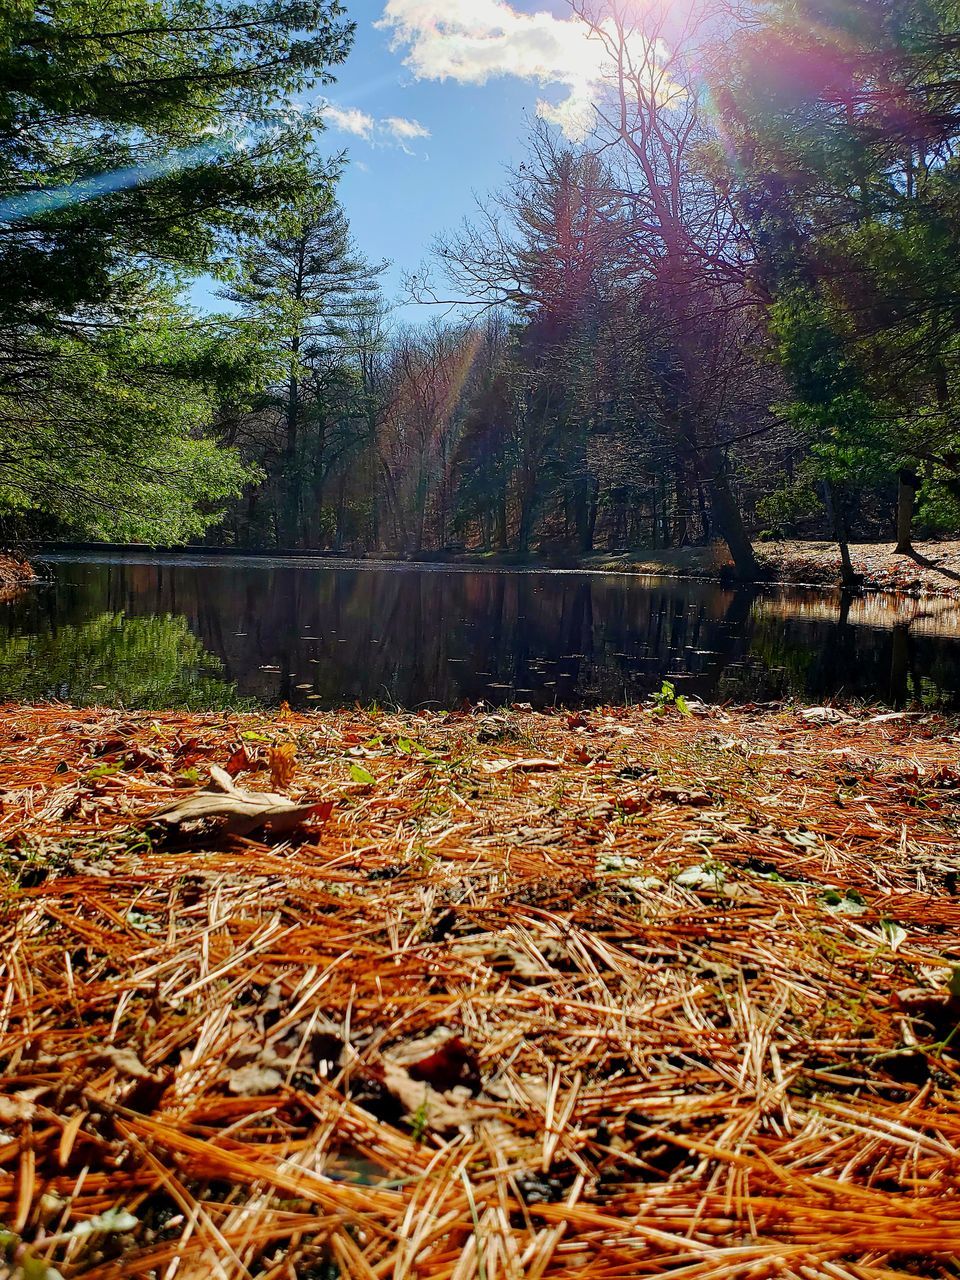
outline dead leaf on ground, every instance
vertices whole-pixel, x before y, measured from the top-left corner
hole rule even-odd
[[[823,706],[804,709],[799,712],[800,718],[810,723],[831,724],[849,723],[853,722],[853,717],[836,708]]]
[[[283,1086],[283,1076],[274,1068],[253,1064],[231,1071],[228,1078],[228,1088],[231,1094],[240,1097],[264,1097],[275,1093]]]
[[[253,760],[245,745],[241,745],[232,751],[226,766],[226,772],[235,779],[239,774],[249,771],[253,768]]]
[[[276,791],[289,787],[293,779],[296,769],[297,748],[293,743],[286,743],[279,746],[270,748],[268,755],[271,778],[271,784]]]
[[[154,1074],[142,1063],[134,1050],[111,1047],[104,1047],[99,1051],[98,1056],[101,1060],[115,1068],[120,1074],[136,1080],[154,1080]]]
[[[680,787],[667,786],[657,789],[655,794],[660,798],[681,805],[693,807],[707,807],[713,804],[713,799],[708,792],[696,790],[690,790]]]
[[[413,1080],[427,1083],[442,1092],[458,1087],[465,1087],[475,1094],[480,1090],[479,1068],[476,1056],[459,1036],[455,1036],[433,1052],[409,1066],[408,1071]]]
[[[408,1070],[385,1058],[382,1067],[384,1086],[404,1109],[408,1116],[432,1131],[444,1135],[470,1129],[480,1113],[472,1101],[468,1090],[464,1088],[441,1092],[425,1081],[415,1080]]]
[[[15,1095],[13,1096],[0,1096],[0,1125],[7,1126],[22,1123],[30,1123],[36,1116],[36,1107],[33,1101]]]
[[[494,762],[483,762],[483,770],[490,775],[497,775],[509,772],[533,772],[555,770],[562,769],[563,760],[543,758],[544,759],[517,759]]]
[[[173,805],[155,812],[147,818],[148,822],[180,827],[193,823],[208,821],[216,822],[229,833],[244,836],[264,827],[275,833],[288,833],[331,812],[329,802],[298,805],[280,794],[252,792],[238,788],[226,771],[215,766],[211,770],[211,782],[221,790],[202,790]]]

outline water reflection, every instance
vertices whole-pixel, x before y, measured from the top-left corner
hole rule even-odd
[[[66,623],[38,632],[16,628],[0,631],[0,695],[13,700],[67,700],[79,703],[115,703],[148,708],[181,707],[215,709],[236,705],[240,699],[235,685],[219,677],[223,663],[203,650],[185,617],[128,617],[121,613],[105,612],[84,623]]]
[[[538,706],[642,699],[667,676],[689,693],[712,699],[759,700],[792,696],[814,700],[838,695],[897,703],[960,705],[960,629],[954,609],[833,597],[813,592],[737,592],[709,584],[647,581],[607,575],[473,572],[353,566],[330,568],[278,562],[103,557],[54,563],[54,585],[0,608],[0,695],[21,698],[55,697],[143,706],[220,706],[239,697],[306,707],[378,702],[407,706],[526,701]]]

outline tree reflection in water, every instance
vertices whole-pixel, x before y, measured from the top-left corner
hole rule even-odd
[[[96,703],[151,709],[174,707],[218,709],[239,704],[236,685],[216,676],[223,664],[205,650],[193,634],[185,617],[155,616],[140,618],[105,612],[82,624],[68,623],[46,632],[0,636],[0,689],[6,698],[24,701],[64,700],[82,704]]]
[[[128,558],[93,557],[54,564],[54,585],[0,608],[0,695],[18,698],[57,697],[145,706],[221,706],[239,699],[317,707],[376,702],[406,706],[525,702],[541,706],[640,700],[668,677],[688,693],[710,699],[831,698],[960,706],[960,623],[948,607],[916,611],[881,598],[847,600],[824,592],[732,591],[707,583],[645,580],[611,575],[466,571],[141,556]]]

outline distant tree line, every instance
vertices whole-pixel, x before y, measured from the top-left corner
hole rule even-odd
[[[725,0],[573,0],[572,7],[603,47],[609,77],[593,137],[576,146],[540,125],[524,162],[408,283],[409,294],[443,317],[398,327],[336,199],[337,164],[319,158],[310,119],[276,119],[276,94],[327,77],[351,36],[335,3],[236,6],[234,35],[204,33],[207,6],[195,0],[197,43],[177,50],[196,99],[150,89],[144,102],[116,91],[117,69],[128,75],[122,37],[97,36],[93,56],[58,6],[56,22],[14,23],[0,72],[13,84],[34,44],[59,40],[51,63],[103,58],[103,89],[82,125],[37,126],[29,167],[23,159],[19,118],[0,123],[0,253],[16,285],[0,302],[0,413],[12,444],[0,443],[0,516],[20,528],[59,528],[174,540],[200,532],[221,545],[422,553],[463,548],[522,553],[726,543],[741,575],[756,573],[756,540],[784,535],[834,537],[844,551],[853,537],[890,538],[907,551],[915,534],[960,530],[960,422],[957,417],[960,319],[960,6],[952,0],[776,0],[735,9]],[[252,101],[262,116],[256,144],[184,159],[174,168],[101,198],[25,209],[38,184],[57,192],[64,180],[197,141],[225,105],[248,118]],[[176,291],[187,274],[216,274],[233,313],[200,323],[184,314]],[[243,15],[260,15],[263,39],[241,32]],[[176,20],[154,39],[159,59]]]

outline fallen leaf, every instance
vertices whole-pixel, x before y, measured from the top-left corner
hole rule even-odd
[[[270,748],[268,755],[272,786],[277,792],[290,786],[296,769],[296,746],[291,743],[286,743],[279,746]]]
[[[827,889],[819,898],[820,904],[828,911],[834,914],[856,916],[865,914],[868,908],[860,894],[852,890],[847,890],[842,896],[837,890]]]
[[[274,1068],[251,1064],[230,1072],[228,1079],[228,1088],[231,1093],[240,1097],[264,1097],[275,1093],[283,1086],[283,1076]]]
[[[383,1065],[383,1083],[387,1090],[404,1108],[408,1116],[426,1128],[440,1134],[451,1134],[470,1129],[478,1114],[474,1107],[465,1105],[469,1095],[462,1091],[466,1095],[462,1100],[454,1094],[440,1092],[428,1083],[414,1080],[408,1070],[385,1059]]]
[[[898,991],[893,998],[893,1004],[911,1018],[926,1023],[936,1038],[943,1039],[954,1034],[960,1023],[960,998],[953,994],[950,989],[934,991],[924,988],[909,988]]]
[[[282,795],[241,790],[225,770],[214,766],[211,770],[211,781],[221,789],[200,791],[173,805],[150,814],[145,821],[177,827],[204,821],[215,821],[231,834],[243,836],[265,827],[276,833],[286,833],[317,819],[327,806],[314,803],[299,806]]]
[[[135,1080],[154,1080],[154,1074],[146,1068],[132,1049],[121,1049],[110,1047],[103,1047],[98,1054],[99,1059],[114,1067],[119,1073]]]
[[[72,1227],[69,1233],[70,1237],[76,1239],[99,1233],[125,1233],[133,1230],[139,1223],[139,1219],[128,1211],[121,1208],[116,1208],[79,1223]]]
[[[226,771],[231,777],[236,778],[239,774],[250,770],[252,763],[251,758],[245,746],[241,745],[233,751],[226,765]]]
[[[815,707],[799,711],[800,718],[810,723],[832,724],[849,723],[853,722],[853,717],[833,707]]]
[[[880,937],[883,942],[887,943],[892,951],[896,952],[907,939],[908,935],[907,931],[895,921],[885,919],[881,924]]]
[[[704,865],[696,865],[686,868],[675,877],[675,883],[681,887],[693,889],[705,888],[711,890],[721,888],[726,878],[720,866]]]
[[[483,762],[482,766],[485,772],[491,775],[497,775],[508,772],[534,772],[560,769],[564,766],[562,760],[543,758],[545,759],[519,759],[494,762]]]
[[[479,1092],[480,1080],[477,1059],[458,1035],[441,1045],[437,1050],[409,1066],[408,1073],[413,1080],[426,1082],[441,1092],[445,1092],[459,1086],[467,1087],[474,1093]]]
[[[692,807],[709,807],[713,802],[712,798],[707,792],[687,790],[681,787],[661,787],[655,793],[659,798],[673,802],[679,805],[684,805]]]
[[[28,1123],[34,1119],[36,1112],[36,1107],[33,1102],[16,1096],[0,1096],[0,1125],[11,1125],[19,1123]]]

